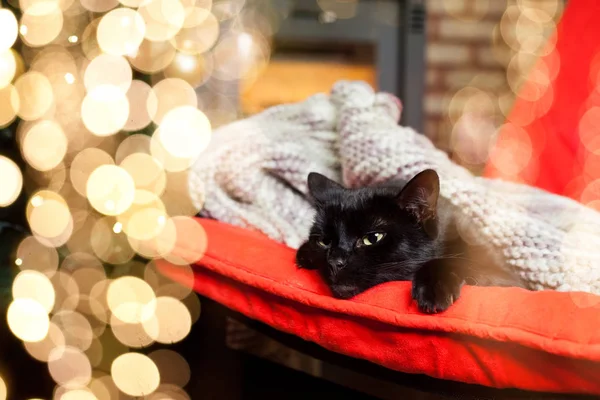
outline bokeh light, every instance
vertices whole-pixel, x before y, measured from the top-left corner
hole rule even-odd
[[[97,38],[100,48],[106,53],[120,56],[134,54],[137,50],[143,39],[145,34],[146,28],[143,18],[134,10],[126,8],[119,8],[111,11],[102,17],[97,29]]]
[[[156,390],[160,383],[160,376],[159,371],[152,359],[140,353],[127,353],[120,356],[113,361],[111,368],[111,374],[116,385],[122,392],[131,396],[142,396],[150,394]]]
[[[16,276],[12,283],[12,300],[6,316],[7,325],[32,358],[46,363],[55,386],[53,398],[62,400],[113,399],[145,396],[149,399],[191,399],[182,388],[190,381],[190,367],[182,356],[172,350],[147,348],[155,344],[162,346],[184,340],[201,314],[201,303],[192,289],[194,279],[193,264],[203,258],[209,240],[203,228],[193,218],[202,206],[192,201],[188,187],[189,169],[212,141],[213,118],[230,120],[238,115],[237,94],[221,92],[223,80],[247,90],[270,57],[271,14],[244,13],[245,2],[222,2],[214,5],[212,0],[14,0],[10,5],[20,11],[0,7],[0,128],[15,129],[15,142],[23,160],[18,162],[0,154],[0,207],[11,207],[22,195],[30,234],[19,240],[12,253]],[[178,284],[162,274],[158,262],[178,269],[182,280]]]
[[[20,195],[23,184],[23,177],[21,171],[14,161],[4,156],[0,156],[0,175],[3,181],[0,187],[0,207],[5,207],[11,205],[18,197]]]
[[[25,342],[38,342],[44,339],[48,332],[49,328],[49,321],[48,314],[44,306],[33,299],[27,298],[17,298],[12,301],[7,310],[7,320],[8,326],[15,336]]]

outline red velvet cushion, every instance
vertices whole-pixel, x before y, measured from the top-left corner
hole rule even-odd
[[[433,377],[502,388],[511,387],[529,390],[600,394],[600,297],[582,293],[532,292],[516,288],[465,287],[460,298],[447,312],[437,315],[421,315],[411,300],[409,282],[393,282],[380,285],[350,300],[335,300],[315,271],[301,270],[295,266],[295,251],[258,233],[210,220],[198,220],[207,232],[208,245],[205,255],[195,270],[194,290],[250,317],[318,344],[333,351],[368,360],[398,371],[426,374]],[[160,263],[161,271],[176,280],[186,281],[186,276],[178,274],[178,266]]]

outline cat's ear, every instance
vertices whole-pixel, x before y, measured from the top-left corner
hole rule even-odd
[[[310,194],[316,202],[323,203],[331,194],[335,192],[343,189],[343,186],[321,174],[315,172],[311,172],[308,176],[307,185],[308,183],[308,189]]]
[[[437,205],[440,187],[438,174],[433,169],[428,169],[421,172],[411,179],[404,187],[398,195],[397,200],[400,207],[406,210],[415,216],[417,220],[425,226],[429,226],[437,220]]]

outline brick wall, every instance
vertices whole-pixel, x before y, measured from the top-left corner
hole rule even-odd
[[[456,161],[477,170],[484,163],[498,127],[502,125],[515,97],[513,89],[518,88],[518,79],[522,79],[526,74],[507,73],[509,63],[515,56],[524,52],[535,57],[524,57],[534,61],[544,41],[533,43],[531,38],[541,33],[546,37],[554,30],[554,23],[560,16],[564,7],[562,0],[427,0],[428,41],[425,108],[425,132],[440,147],[451,153]],[[525,71],[531,65],[520,65],[521,70]]]

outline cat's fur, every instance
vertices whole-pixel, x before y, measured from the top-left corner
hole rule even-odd
[[[309,269],[317,269],[330,288],[335,297],[344,299],[352,297],[380,283],[391,281],[412,280],[412,296],[421,311],[431,313],[445,311],[459,296],[463,283],[487,286],[514,286],[525,287],[524,282],[514,273],[490,257],[483,246],[471,245],[464,241],[458,232],[450,207],[439,195],[439,176],[434,170],[424,170],[408,182],[390,182],[383,186],[354,189],[348,189],[315,172],[308,175],[308,186],[316,208],[315,221],[310,231],[310,238],[298,250],[296,260],[299,267]],[[381,234],[385,235],[377,242]]]

